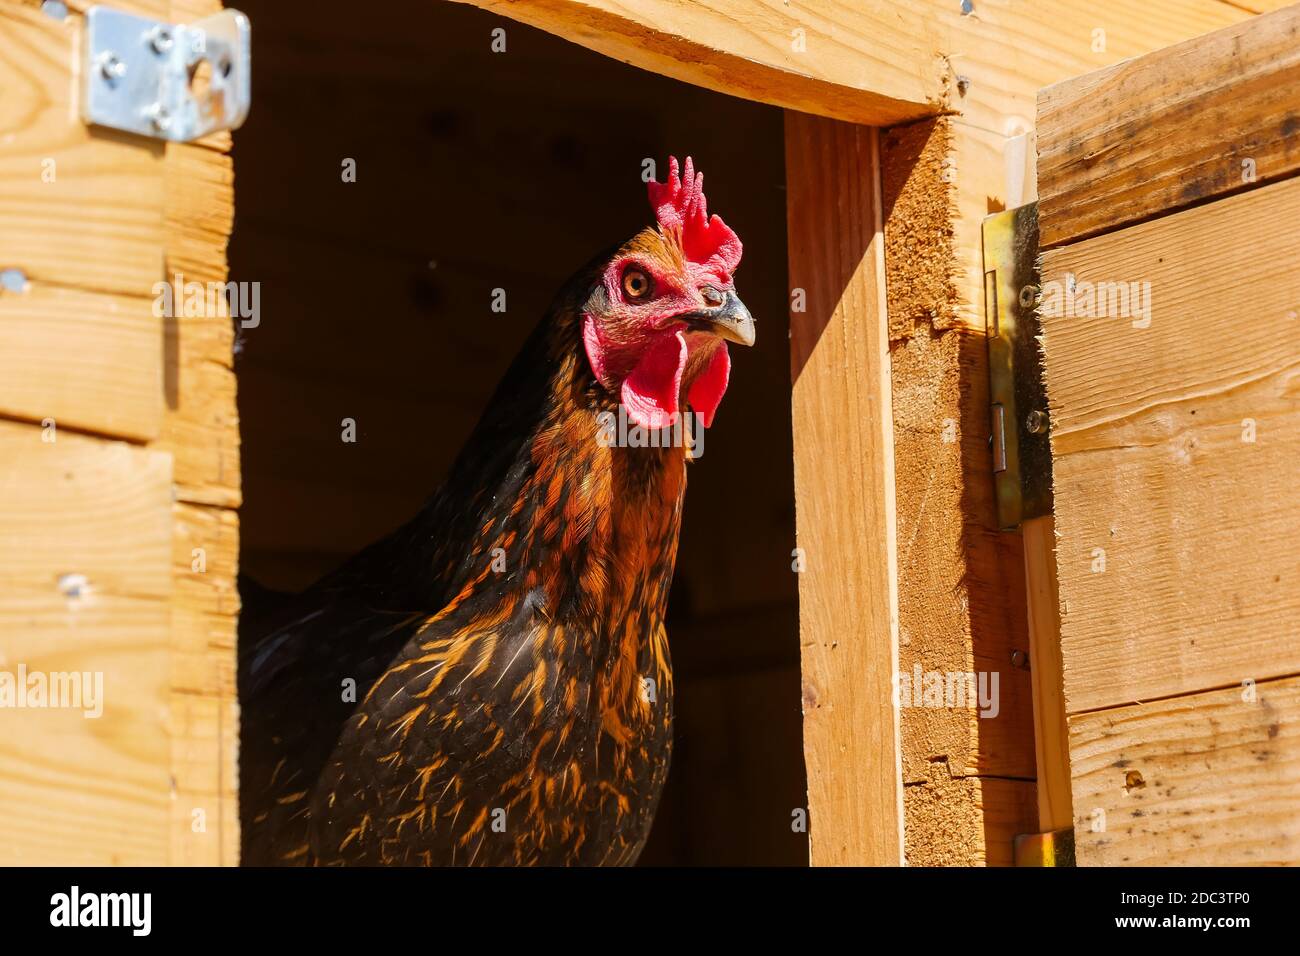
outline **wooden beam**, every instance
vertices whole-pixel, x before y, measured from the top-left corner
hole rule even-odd
[[[1069,713],[1300,673],[1300,642],[1295,641],[1295,619],[1300,610],[1300,512],[1295,507],[1295,463],[1300,460],[1300,405],[1295,400],[1300,371],[1300,271],[1292,266],[1300,255],[1300,179],[1291,179],[1045,253],[1043,343],[1051,417],[1063,650]],[[1071,281],[1080,296],[1095,282],[1138,284],[1126,310],[1120,298],[1103,294],[1093,305],[1064,305],[1064,290]]]
[[[164,325],[166,405],[158,447],[173,454],[177,491],[173,514],[173,603],[169,713],[174,797],[171,807],[170,853],[172,865],[237,865],[239,861],[238,767],[237,624],[240,602],[237,583],[240,548],[238,507],[241,503],[240,435],[233,356],[234,322],[224,315],[207,315],[176,320]],[[234,218],[234,175],[229,133],[217,133],[191,144],[167,143],[162,186],[167,240],[164,249],[165,275],[202,283],[226,283],[228,277],[226,249]],[[172,22],[189,22],[221,10],[222,0],[170,0],[168,16]],[[239,276],[254,282],[259,276]]]
[[[1012,665],[1014,652],[1029,650],[1019,537],[997,531],[988,447],[987,348],[983,333],[959,329],[937,334],[932,326],[952,303],[952,185],[945,176],[951,122],[942,119],[896,128],[882,135],[882,173],[885,210],[885,263],[889,301],[899,580],[900,673],[999,675],[997,713],[968,700],[954,707],[903,707],[900,719],[908,862],[919,865],[978,865],[1009,861],[1013,835],[1036,830],[1031,673]],[[989,825],[995,811],[1001,824]]]
[[[1038,111],[1040,203],[1043,247],[1050,247],[1294,174],[1300,167],[1300,4],[1118,65],[1049,87],[1039,95]]]
[[[927,37],[927,20],[901,5],[852,3],[847,0],[805,0],[794,6],[781,0],[460,0],[541,29],[637,67],[717,91],[810,113],[879,127],[937,114],[943,93],[941,63]]]
[[[890,373],[887,342],[877,133],[866,128],[791,112],[786,114],[786,162],[790,284],[806,309],[792,311],[791,339],[797,540],[805,565],[800,577],[800,637],[803,653],[804,747],[807,767],[812,862],[823,865],[896,865],[902,861],[901,792],[897,718],[891,683],[897,668],[896,542]]]
[[[1073,756],[1076,854],[1079,865],[1172,866],[1293,865],[1300,856],[1300,816],[1294,811],[1300,800],[1300,678],[1289,678],[1102,711],[1070,718],[1070,743]]]
[[[164,378],[166,403],[159,445],[174,453],[179,500],[234,509],[241,504],[239,426],[233,358],[234,320],[218,315],[170,319],[163,324],[165,365]],[[222,151],[194,144],[168,144],[162,182],[168,238],[164,251],[166,276],[171,279],[180,274],[186,282],[225,283],[227,278],[226,244],[235,219],[232,158]],[[257,282],[257,276],[235,278]]]

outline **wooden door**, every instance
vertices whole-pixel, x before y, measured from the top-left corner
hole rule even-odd
[[[1043,370],[1050,404],[1061,652],[1077,857],[1081,865],[1300,863],[1300,411],[1300,57],[1300,8],[1293,7],[1045,89],[1037,104]]]

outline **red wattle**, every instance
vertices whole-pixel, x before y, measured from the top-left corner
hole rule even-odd
[[[729,381],[730,361],[727,347],[725,343],[720,343],[712,359],[692,384],[688,392],[688,400],[695,413],[699,415],[704,426],[711,427],[718,407],[726,390]]]
[[[687,357],[687,346],[683,332],[678,331],[663,337],[645,351],[637,364],[624,380],[621,389],[622,402],[633,421],[645,428],[663,428],[675,423],[678,411],[678,397]]]

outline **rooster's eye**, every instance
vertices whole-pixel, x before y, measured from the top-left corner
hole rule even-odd
[[[622,288],[628,300],[639,300],[645,298],[651,293],[652,283],[648,275],[642,271],[633,268],[626,271],[622,279]]]

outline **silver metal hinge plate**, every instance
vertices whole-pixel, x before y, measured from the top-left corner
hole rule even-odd
[[[988,216],[983,223],[986,327],[990,375],[991,437],[999,527],[1012,530],[1027,519],[1051,514],[1053,504],[1049,409],[1043,385],[1039,343],[1040,327],[1037,314],[1039,296],[1038,251],[1039,235],[1037,203],[1032,203]]]
[[[103,6],[94,6],[86,14],[83,71],[82,119],[91,124],[171,141],[188,142],[217,131],[239,128],[249,112],[251,89],[250,25],[247,16],[232,8],[187,25],[172,24],[125,13]]]

